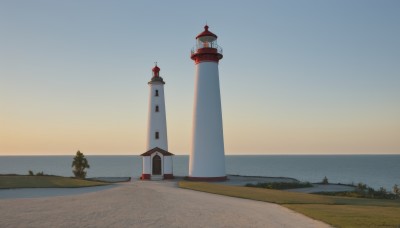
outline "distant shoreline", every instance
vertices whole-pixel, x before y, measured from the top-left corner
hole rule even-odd
[[[376,153],[364,153],[356,154],[350,153],[352,154],[336,153],[338,154],[332,153],[314,153],[316,154],[308,153],[281,153],[259,154],[225,154],[225,156],[385,156],[389,155],[389,156],[393,155],[400,156],[400,152],[398,153],[382,153],[384,154]],[[67,154],[50,154],[52,155],[46,154],[17,154],[19,155],[13,154],[0,154],[0,157],[39,157],[43,156],[50,157],[72,157],[75,155]],[[140,156],[140,152],[137,153],[127,154],[84,154],[87,156]],[[189,154],[176,154],[173,156],[189,156]]]
[[[384,187],[389,190],[396,184],[400,185],[397,173],[400,173],[400,155],[358,155],[354,156],[348,155],[325,155],[321,156],[317,155],[308,156],[298,155],[294,156],[286,155],[252,155],[248,156],[242,155],[227,155],[225,165],[227,173],[232,175],[268,177],[290,177],[301,181],[314,183],[320,182],[326,175],[331,183],[356,184],[360,182],[366,183],[374,188]],[[20,156],[4,157],[0,157],[0,173],[6,173],[27,174],[30,169],[35,173],[40,172],[68,177],[73,175],[71,168],[72,156]],[[87,178],[104,177],[139,177],[142,172],[142,161],[140,156],[133,155],[125,156],[91,156],[87,156],[90,166],[87,173]],[[185,155],[174,156],[173,171],[175,176],[183,176],[188,174],[188,170],[189,156]]]

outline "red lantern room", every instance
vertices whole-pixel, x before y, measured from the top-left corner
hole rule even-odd
[[[217,43],[217,35],[208,30],[209,26],[205,24],[204,29],[204,31],[198,35],[196,37],[196,46],[192,49],[191,54],[191,59],[195,61],[196,64],[203,62],[209,61],[216,62],[218,63],[221,58],[222,60],[223,55],[222,54],[222,49]]]
[[[197,46],[200,47],[206,47],[206,48],[210,47],[211,48],[215,46],[213,45],[216,45],[217,36],[208,30],[208,26],[207,24],[204,28],[205,30],[196,37],[197,42]]]

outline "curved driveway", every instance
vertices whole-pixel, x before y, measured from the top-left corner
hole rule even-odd
[[[0,219],[2,227],[330,227],[323,223],[312,219],[275,204],[223,196],[176,188],[177,182],[144,182],[139,181],[120,184],[116,187],[98,191],[76,195],[36,198],[0,199]]]

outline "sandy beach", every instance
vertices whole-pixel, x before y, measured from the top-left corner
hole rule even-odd
[[[114,188],[99,189],[92,188],[93,192],[88,192],[87,188],[82,188],[82,194],[43,197],[48,189],[41,189],[42,195],[38,198],[15,198],[16,196],[0,199],[0,219],[2,227],[162,227],[289,227],[330,227],[325,224],[307,217],[275,204],[229,197],[182,189],[177,188],[177,183],[173,181],[169,182],[146,182],[137,181],[119,184]],[[21,189],[28,192],[33,189]]]

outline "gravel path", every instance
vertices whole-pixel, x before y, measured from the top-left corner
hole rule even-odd
[[[76,195],[36,198],[0,199],[0,227],[330,227],[323,223],[312,219],[275,204],[229,197],[182,189],[177,188],[177,182],[153,181],[138,181],[120,184],[113,188]]]

